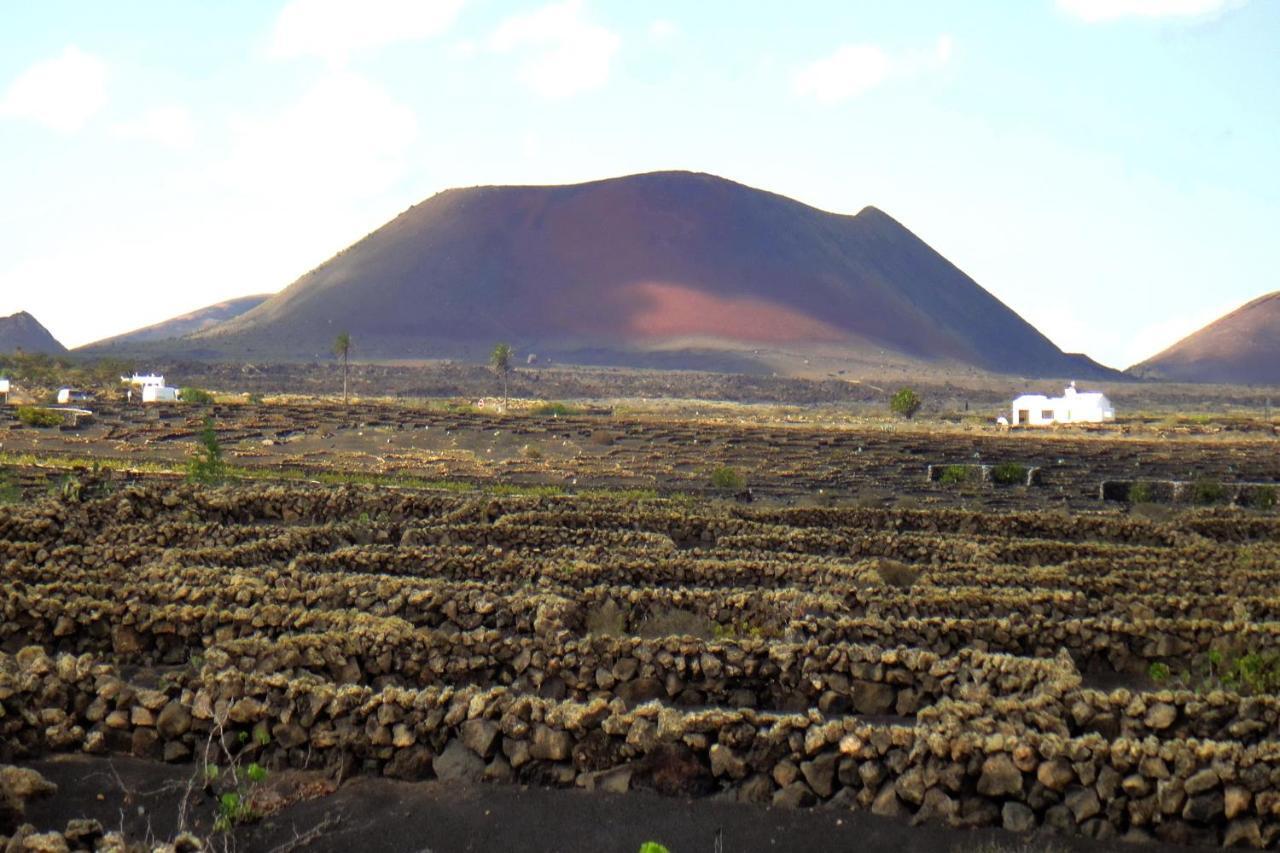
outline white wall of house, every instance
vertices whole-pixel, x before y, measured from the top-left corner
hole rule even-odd
[[[144,385],[142,388],[142,399],[144,403],[151,402],[176,402],[178,398],[178,389],[171,387],[151,385]]]
[[[128,378],[120,377],[123,383],[138,387],[165,387],[165,377],[162,375],[150,374],[135,374]]]
[[[1099,392],[1078,392],[1073,381],[1061,397],[1052,398],[1042,395],[1023,395],[1015,398],[1011,406],[1011,425],[1039,426],[1057,423],[1098,423],[1114,419],[1115,413],[1113,405],[1105,395]]]

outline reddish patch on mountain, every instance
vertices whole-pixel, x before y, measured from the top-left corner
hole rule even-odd
[[[642,282],[621,288],[623,298],[637,306],[626,322],[626,332],[647,339],[690,337],[721,337],[730,329],[735,339],[764,343],[809,342],[838,342],[849,337],[833,326],[765,299],[750,297],[727,297],[695,290],[686,286],[656,282]]]

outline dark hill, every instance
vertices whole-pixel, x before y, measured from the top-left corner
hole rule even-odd
[[[1180,381],[1243,384],[1280,385],[1280,290],[1254,300],[1210,324],[1149,359],[1130,368],[1129,372],[1138,376]]]
[[[12,353],[20,350],[26,353],[43,353],[53,355],[65,354],[68,350],[53,337],[51,333],[30,314],[24,311],[5,317],[0,317],[0,353]]]
[[[571,361],[640,364],[660,352],[673,367],[687,351],[748,354],[755,348],[891,353],[1021,374],[1091,376],[1109,370],[1065,353],[890,216],[870,206],[855,216],[831,214],[789,199],[701,173],[661,172],[566,186],[484,187],[448,190],[415,206],[253,309],[185,341],[191,351],[256,358],[311,357],[327,352],[336,333],[348,330],[359,357],[483,356],[495,341],[510,341],[520,353],[543,353]]]
[[[183,337],[212,327],[239,316],[270,298],[270,294],[262,294],[223,301],[146,327],[98,341],[79,348],[88,352],[115,348],[129,348],[133,345]]]

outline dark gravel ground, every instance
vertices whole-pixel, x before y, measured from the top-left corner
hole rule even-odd
[[[615,795],[582,791],[495,785],[470,786],[437,782],[404,783],[378,778],[355,777],[327,796],[300,802],[234,833],[235,850],[281,853],[285,850],[446,853],[493,850],[502,853],[635,853],[644,841],[659,841],[675,853],[810,853],[814,851],[992,853],[1066,853],[1080,851],[1190,850],[1186,848],[1143,847],[1056,836],[1019,836],[996,830],[960,831],[933,825],[915,827],[860,811],[775,809],[712,799],[666,798],[643,790]],[[60,787],[56,797],[28,804],[28,820],[43,831],[63,828],[71,817],[99,819],[108,830],[123,827],[131,838],[170,838],[176,829],[176,805],[191,769],[125,757],[107,758],[69,754],[29,763]],[[214,803],[205,800],[192,808],[198,834],[208,833]],[[273,780],[285,790],[317,782],[321,777],[298,774]]]

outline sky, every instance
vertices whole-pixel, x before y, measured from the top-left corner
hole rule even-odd
[[[709,172],[844,214],[872,204],[895,217],[1062,347],[1121,368],[1137,362],[1257,295],[1280,289],[1280,0],[739,0],[566,0],[523,2],[503,0],[142,0],[9,2],[0,29],[0,316],[27,309],[69,347],[117,334],[228,298],[279,290],[409,206],[449,187],[514,183],[565,183],[668,168]]]

